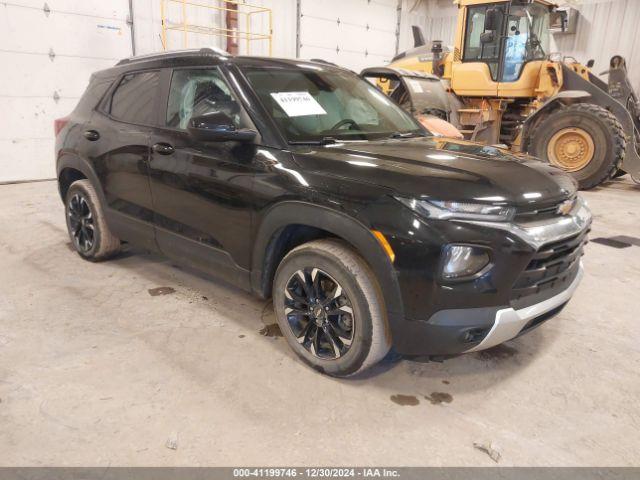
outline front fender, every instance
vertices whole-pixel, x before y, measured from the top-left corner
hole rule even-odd
[[[385,252],[368,227],[359,221],[348,215],[332,209],[302,201],[285,201],[273,206],[265,213],[257,231],[253,252],[251,282],[253,291],[264,298],[269,297],[275,267],[272,256],[277,254],[276,243],[280,232],[286,227],[292,225],[304,225],[324,230],[340,238],[348,243],[362,256],[374,273],[380,286],[388,317],[392,338],[404,319],[404,315],[399,286],[393,265]]]

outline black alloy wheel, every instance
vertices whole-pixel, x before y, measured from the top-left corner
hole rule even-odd
[[[87,253],[92,249],[95,239],[95,231],[94,218],[91,209],[87,200],[82,194],[76,193],[70,199],[68,205],[69,227],[75,246],[80,252]]]
[[[327,273],[318,268],[306,268],[297,271],[290,277],[286,284],[284,294],[284,310],[289,327],[297,340],[306,350],[319,359],[328,360],[334,360],[344,356],[351,347],[354,337],[354,316],[352,304],[341,285]]]

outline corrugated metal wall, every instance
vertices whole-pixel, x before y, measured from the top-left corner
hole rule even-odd
[[[575,58],[585,64],[590,58],[595,60],[594,72],[598,73],[608,69],[610,57],[618,53],[626,58],[630,76],[636,91],[640,93],[640,0],[584,0],[570,3],[580,11],[576,34],[554,34],[553,39],[555,44],[553,50]],[[452,45],[455,32],[457,9],[450,0],[423,0],[422,10],[427,13],[424,25],[425,39],[430,40],[442,40],[447,44]]]
[[[611,56],[618,54],[626,58],[630,76],[636,92],[640,92],[640,0],[616,0],[610,1],[584,0],[579,7],[580,13],[578,24],[577,33],[573,35],[554,35],[556,50],[585,63],[591,58],[596,61],[593,71],[598,73],[608,69]]]
[[[432,40],[441,40],[448,44],[452,44],[455,32],[457,9],[452,0],[406,0],[403,12],[403,28],[400,34],[401,43],[405,48],[413,46],[413,39],[411,29],[411,25],[417,25],[422,28],[425,38],[429,42]]]

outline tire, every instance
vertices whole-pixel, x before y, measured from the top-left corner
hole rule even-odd
[[[340,241],[331,239],[323,239],[304,244],[290,251],[284,258],[276,271],[273,288],[274,307],[278,323],[283,334],[292,349],[306,363],[319,372],[338,377],[345,377],[359,373],[374,365],[387,354],[391,346],[390,334],[387,327],[386,312],[380,288],[374,275],[366,263],[356,252]],[[294,305],[297,311],[312,312],[308,304],[297,303],[294,299],[304,296],[299,272],[303,272],[306,280],[312,280],[314,272],[319,286],[311,286],[315,293],[328,288],[334,292],[335,282],[341,287],[342,294],[333,301],[329,311],[340,312],[336,315],[327,315],[324,320],[329,326],[318,327],[320,315],[313,317],[311,313],[302,315],[289,311]],[[332,294],[319,293],[316,298],[330,298]],[[318,332],[318,349],[314,345],[314,332]],[[297,339],[294,328],[300,327],[296,333],[305,338],[302,342]],[[326,328],[332,333],[334,341],[330,342]],[[299,333],[307,328],[307,338]],[[344,343],[341,339],[350,337],[351,341]]]
[[[619,178],[627,174],[627,172],[621,169],[617,169],[613,174],[612,179]]]
[[[89,261],[100,261],[110,258],[120,251],[121,241],[113,235],[106,223],[102,206],[95,190],[89,180],[84,179],[76,181],[69,187],[65,200],[65,215],[69,236],[72,244],[80,256]]]
[[[622,164],[626,149],[626,138],[623,127],[614,115],[604,108],[593,104],[575,104],[552,113],[538,124],[531,133],[528,152],[537,157],[562,168],[574,177],[578,182],[580,189],[590,189],[611,178]],[[574,170],[554,161],[549,155],[555,138],[565,132],[571,130],[579,131],[588,135],[588,147],[593,153],[591,159],[585,164]]]

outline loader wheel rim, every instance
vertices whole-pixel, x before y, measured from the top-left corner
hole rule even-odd
[[[594,157],[595,149],[593,138],[587,131],[579,128],[565,128],[554,134],[548,144],[547,151],[548,158],[550,162],[568,172],[576,172],[586,167]]]

